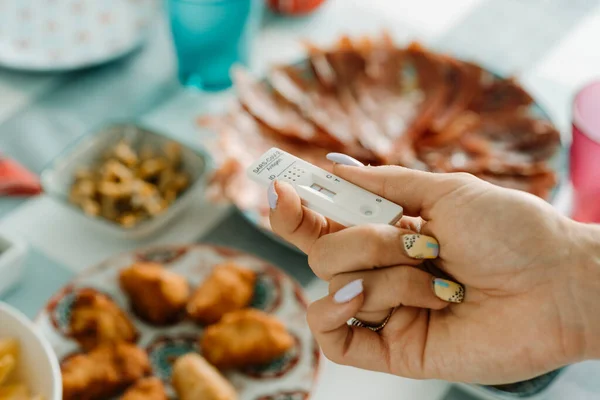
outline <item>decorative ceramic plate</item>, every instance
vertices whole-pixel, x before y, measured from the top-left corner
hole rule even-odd
[[[141,43],[161,4],[158,0],[0,0],[0,65],[12,68],[34,71],[61,71],[91,66],[117,58],[131,51]]]
[[[257,272],[258,276],[251,306],[274,315],[281,320],[296,339],[296,345],[281,358],[267,365],[237,370],[226,375],[238,391],[241,400],[303,400],[309,398],[318,368],[320,352],[306,323],[305,317],[307,304],[301,286],[281,270],[256,257],[232,249],[207,245],[155,247],[115,256],[97,266],[87,270],[53,296],[36,320],[37,325],[51,343],[60,361],[81,351],[77,343],[68,336],[67,331],[74,294],[84,288],[91,288],[107,295],[128,313],[140,334],[137,344],[148,352],[153,368],[153,373],[164,381],[170,394],[174,394],[170,385],[171,365],[173,359],[188,352],[199,351],[197,343],[203,329],[192,322],[184,321],[165,327],[151,326],[141,320],[130,310],[126,296],[119,287],[118,280],[119,271],[137,261],[151,261],[160,263],[172,271],[186,277],[194,288],[208,276],[214,266],[225,261],[231,261]]]

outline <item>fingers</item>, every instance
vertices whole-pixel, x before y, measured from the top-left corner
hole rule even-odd
[[[347,322],[361,306],[364,300],[363,292],[356,294],[358,287],[362,288],[361,281],[354,280],[335,293],[313,303],[308,308],[307,320],[313,334],[327,358],[336,363],[374,371],[390,373],[411,378],[423,379],[423,358],[428,337],[429,311],[420,308],[402,307],[394,312],[385,328],[379,332],[374,332],[366,328],[348,326]],[[343,296],[337,295],[346,292]]]
[[[348,326],[347,321],[353,317],[359,310],[364,300],[362,282],[356,279],[337,292],[313,303],[308,307],[307,320],[313,334],[327,358],[339,364],[349,365],[360,368],[382,372],[390,371],[387,364],[387,347],[380,335],[367,329]]]
[[[268,194],[269,204],[271,208],[270,221],[273,231],[287,241],[298,247],[303,252],[308,253],[315,241],[325,234],[343,229],[343,226],[326,218],[319,214],[301,205],[301,200],[291,185],[274,181],[268,190]]]
[[[317,276],[328,281],[335,275],[347,272],[399,265],[418,265],[421,259],[435,259],[439,253],[439,244],[435,238],[419,234],[393,226],[385,225],[361,225],[341,230],[321,237],[313,243],[309,253],[309,264]]]
[[[434,289],[434,277],[425,271],[409,266],[398,266],[369,271],[354,272],[337,275],[330,281],[329,288],[330,293],[335,293],[349,283],[362,278],[364,290],[364,301],[360,309],[361,313],[383,312],[384,319],[389,309],[400,306],[407,306],[434,309],[443,309],[449,304],[447,295],[441,292],[446,297],[439,297]],[[358,314],[357,318],[362,319]]]
[[[398,166],[366,167],[350,166],[338,164],[334,164],[334,173],[344,179],[402,206],[406,215],[421,216],[426,220],[432,219],[429,213],[436,201],[463,185],[477,179],[467,174],[438,174],[409,169]]]
[[[400,221],[395,226],[412,231],[416,233],[421,233],[423,228],[426,223],[421,217],[417,217],[403,216]]]

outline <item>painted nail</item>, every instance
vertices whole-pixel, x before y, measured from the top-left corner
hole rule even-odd
[[[439,253],[439,244],[435,238],[419,234],[408,234],[403,236],[403,243],[405,250],[409,257],[416,259],[434,259],[438,257]]]
[[[268,188],[267,193],[268,202],[271,209],[275,209],[277,205],[278,197],[278,195],[275,189],[275,181],[271,181],[271,182]]]
[[[364,166],[364,164],[357,160],[347,155],[340,153],[330,153],[325,157],[329,160],[335,163],[336,163],[349,166]]]
[[[337,303],[346,303],[350,301],[359,295],[363,292],[363,279],[357,279],[347,284],[336,292],[334,295],[334,301]]]
[[[457,303],[461,303],[464,299],[465,290],[463,286],[455,282],[439,278],[433,278],[433,289],[436,296],[441,299],[448,302]]]

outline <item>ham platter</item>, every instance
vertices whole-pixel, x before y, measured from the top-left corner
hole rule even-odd
[[[273,67],[265,79],[259,79],[242,69],[233,71],[236,99],[225,114],[200,117],[199,123],[217,134],[217,140],[210,150],[218,166],[210,182],[208,194],[212,200],[231,202],[262,227],[268,229],[268,208],[265,191],[246,177],[245,168],[270,147],[278,147],[324,169],[332,168],[324,156],[330,152],[342,152],[370,165],[391,164],[435,172],[468,172],[497,185],[525,191],[548,200],[557,184],[556,159],[561,149],[560,134],[546,115],[516,80],[499,77],[475,64],[431,51],[416,43],[403,47],[397,46],[388,36],[351,40],[343,36],[331,49],[307,45],[307,56],[304,62]]]

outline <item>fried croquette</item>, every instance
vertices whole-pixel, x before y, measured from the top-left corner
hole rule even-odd
[[[189,353],[177,359],[173,368],[172,381],[174,388],[177,393],[179,400],[235,400],[238,398],[235,390],[228,380],[222,376],[216,368],[211,365],[203,358],[197,354],[193,353]]]
[[[136,263],[120,272],[120,286],[128,296],[133,309],[143,320],[156,325],[164,325],[177,321],[185,307],[190,294],[190,289],[187,281],[184,277],[167,270],[159,264],[151,263]]]
[[[138,335],[137,330],[123,310],[108,297],[103,294],[90,289],[81,289],[76,295],[71,311],[71,316],[69,324],[70,334],[81,346],[85,350],[90,350],[102,344],[119,342],[123,341],[128,342],[136,342]]]
[[[141,378],[150,373],[151,369],[147,353],[142,349],[128,343],[117,343],[101,345],[87,354],[76,355],[64,361],[61,365],[63,388],[63,400],[97,400],[106,399],[116,395]]]
[[[168,400],[164,385],[160,379],[156,377],[150,377],[141,379],[128,389],[120,399],[121,400]]]
[[[261,311],[250,309],[245,309],[226,314],[219,323],[206,328],[200,342],[202,353],[209,362],[220,369],[242,367],[250,365],[258,365],[267,363],[281,356],[294,345],[294,338],[289,334],[284,325],[280,320]]]
[[[227,263],[216,266],[210,275],[196,290],[192,296],[187,306],[187,314],[195,321],[202,324],[212,324],[218,322],[224,314],[247,307],[252,300],[256,276],[254,271],[239,266],[233,263]]]

